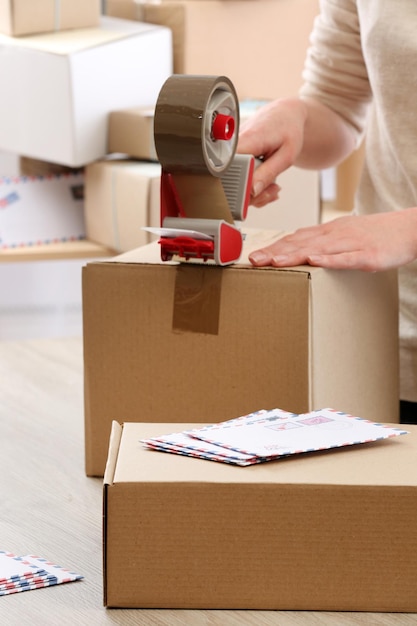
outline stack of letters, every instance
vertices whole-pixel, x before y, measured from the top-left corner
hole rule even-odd
[[[294,414],[280,409],[262,410],[234,419],[196,429],[177,432],[142,440],[143,444],[150,449],[243,466],[269,461],[292,455],[319,451],[372,442],[408,433],[407,431],[384,424],[376,423],[335,410],[327,408],[303,414]]]
[[[25,556],[18,556],[9,552],[0,551],[0,596],[59,584],[79,580],[84,577],[50,562],[43,558],[31,555]]]

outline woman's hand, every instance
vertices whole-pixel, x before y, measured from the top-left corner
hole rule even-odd
[[[277,199],[279,192],[279,187],[276,183],[277,176],[293,164],[301,152],[303,144],[304,126],[307,112],[303,101],[296,99],[275,100],[263,106],[241,126],[237,151],[246,154],[251,154],[262,159],[261,163],[257,168],[254,175],[251,204],[260,207]]]
[[[276,179],[281,173],[293,165],[310,169],[322,169],[332,166],[344,159],[355,148],[355,139],[351,128],[333,111],[321,103],[312,99],[286,98],[273,101],[263,106],[241,126],[237,148],[238,153],[251,154],[263,160],[253,175],[253,182],[251,204],[260,207],[278,198],[279,188]]]
[[[252,252],[248,258],[254,266],[269,266],[282,267],[306,264],[335,269],[353,269],[371,272],[397,268],[417,259],[417,207],[397,211],[363,216],[348,215],[320,225],[302,228],[278,240],[268,247]]]

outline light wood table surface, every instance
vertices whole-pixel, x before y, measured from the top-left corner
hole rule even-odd
[[[85,576],[82,581],[0,597],[0,623],[9,626],[41,625],[48,626],[115,624],[160,626],[238,626],[242,625],[263,626],[388,626],[417,624],[417,614],[246,611],[150,610],[104,609],[102,602],[102,549],[101,544],[102,480],[86,477],[84,471],[82,338],[32,340],[19,342],[0,342],[0,408],[1,450],[0,457],[1,479],[0,548],[20,555],[35,554]]]

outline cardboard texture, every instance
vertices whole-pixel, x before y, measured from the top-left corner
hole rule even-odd
[[[415,585],[417,574],[417,474],[417,426],[406,427],[411,432],[398,438],[325,452],[308,454],[244,468],[147,450],[140,443],[141,438],[194,427],[195,424],[114,423],[104,483],[104,604],[109,607],[201,609],[231,609],[398,612],[417,612]]]
[[[87,238],[118,252],[128,251],[153,241],[157,237],[144,230],[141,227],[148,226],[160,227],[160,173],[161,169],[159,163],[148,163],[129,160],[124,161],[112,160],[105,160],[88,165],[85,169],[85,218]]]
[[[154,108],[144,107],[136,107],[123,110],[111,112],[109,117],[108,136],[108,153],[122,153],[138,159],[157,161],[158,160],[155,147],[154,136]]]
[[[0,149],[17,153],[31,158],[58,163],[71,167],[79,167],[102,158],[107,154],[107,136],[108,116],[111,111],[134,106],[154,106],[162,85],[172,71],[172,42],[170,30],[163,27],[131,21],[102,17],[99,27],[19,38],[0,35],[0,43],[8,62],[0,65],[0,83],[7,86],[0,100]]]
[[[249,97],[272,98],[296,94],[301,84],[301,75],[313,21],[319,10],[319,0],[295,0],[287,1],[263,0],[193,0],[153,2],[136,2],[132,0],[131,5],[136,7],[135,18],[141,21],[166,26],[173,31],[174,73],[224,75],[230,78],[241,98]],[[132,15],[126,3],[108,2],[106,11],[110,15]],[[260,55],[265,62],[259,64]]]
[[[254,231],[247,235],[241,262],[227,268],[194,264],[161,263],[159,245],[155,243],[118,256],[106,262],[89,262],[83,269],[83,310],[85,401],[85,458],[87,475],[103,475],[112,420],[127,421],[214,422],[229,419],[261,409],[279,408],[298,413],[328,406],[375,421],[394,422],[398,420],[398,324],[396,275],[389,273],[370,274],[327,270],[305,266],[288,269],[252,268],[247,259],[248,251],[270,243],[279,234]]]
[[[70,29],[74,29],[98,26],[101,12],[101,0],[0,0],[0,32],[12,36],[26,35]]]

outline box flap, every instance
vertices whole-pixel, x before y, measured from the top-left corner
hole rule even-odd
[[[110,485],[113,483],[115,471],[123,429],[122,425],[115,421],[113,421],[110,435],[108,456],[105,470],[104,475],[104,485]]]
[[[21,37],[12,37],[0,34],[0,45],[13,46],[34,49],[49,53],[61,55],[70,55],[91,48],[111,43],[115,41],[144,34],[164,27],[155,25],[116,18],[102,17],[100,21],[100,26],[95,28],[70,29],[58,32],[53,32]]]

